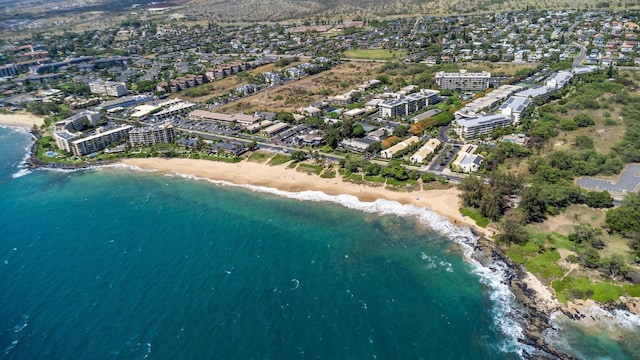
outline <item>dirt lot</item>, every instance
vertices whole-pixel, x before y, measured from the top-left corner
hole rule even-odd
[[[265,111],[292,111],[309,105],[314,102],[323,100],[330,96],[346,92],[367,80],[375,79],[382,64],[376,63],[349,62],[338,65],[328,71],[270,89],[223,106],[215,110],[223,113]]]

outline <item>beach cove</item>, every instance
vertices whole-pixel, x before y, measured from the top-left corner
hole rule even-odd
[[[519,266],[510,262],[493,241],[489,239],[493,232],[475,227],[473,221],[459,215],[458,189],[414,191],[408,192],[389,190],[382,187],[373,187],[341,181],[341,178],[325,179],[282,166],[273,166],[245,161],[238,163],[226,163],[201,160],[149,158],[147,159],[128,159],[106,167],[127,168],[170,176],[212,181],[221,185],[238,186],[258,192],[269,192],[281,196],[309,200],[318,199],[318,193],[327,195],[324,201],[332,201],[337,197],[342,197],[340,201],[333,201],[343,204],[353,202],[365,207],[370,203],[385,201],[396,203],[415,208],[407,212],[409,216],[414,209],[430,209],[445,217],[428,222],[435,230],[450,237],[456,237],[457,233],[450,230],[449,226],[473,228],[478,235],[484,235],[476,242],[472,241],[462,244],[472,246],[476,253],[473,257],[484,264],[489,271],[503,271],[502,277],[516,296],[519,302],[527,311],[524,330],[525,334],[518,340],[554,358],[573,358],[547,345],[543,340],[544,333],[550,326],[551,315],[560,312],[574,319],[586,319],[593,322],[598,321],[597,306],[593,303],[563,305],[558,303],[551,292],[534,277]],[[492,266],[496,261],[507,264],[507,268],[497,270]],[[617,304],[606,307],[612,311],[622,308]],[[399,214],[407,209],[403,207],[398,213],[397,208],[388,214]],[[612,316],[610,311],[602,314],[604,318]],[[525,352],[522,356],[535,358]]]

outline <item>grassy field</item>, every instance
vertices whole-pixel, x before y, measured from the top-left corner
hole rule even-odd
[[[291,157],[287,155],[279,154],[277,154],[273,156],[268,163],[268,165],[275,166],[283,164],[291,160]]]
[[[273,154],[269,152],[259,151],[255,151],[249,156],[247,160],[252,162],[261,163],[265,163]]]
[[[392,60],[399,61],[403,60],[407,53],[406,51],[391,50],[383,49],[357,49],[343,52],[343,56],[347,58],[359,59],[374,60],[381,60],[388,61]]]

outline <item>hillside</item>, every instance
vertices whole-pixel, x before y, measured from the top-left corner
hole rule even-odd
[[[317,17],[332,19],[345,18],[349,19],[358,18],[425,15],[444,15],[485,12],[519,11],[527,8],[556,10],[565,9],[627,9],[640,7],[640,0],[628,0],[613,2],[598,0],[548,0],[538,1],[492,0],[465,1],[461,0],[324,0],[275,0],[271,1],[253,0],[176,0],[172,1],[124,0],[109,1],[105,0],[89,0],[82,2],[63,0],[46,1],[42,0],[17,1],[11,0],[2,0],[3,12],[4,16],[20,15],[33,16],[59,16],[65,13],[76,13],[93,11],[116,12],[130,11],[132,7],[159,6],[178,6],[181,12],[196,14],[206,14],[215,20],[223,22],[240,21],[271,21]]]
[[[424,1],[414,0],[276,0],[268,2],[257,0],[191,0],[186,8],[201,11],[211,12],[221,20],[244,20],[255,21],[278,20],[302,18],[312,16],[322,16],[330,18],[379,17],[402,15],[434,15],[523,10],[528,7],[542,9],[587,9],[624,7],[628,8],[640,6],[640,0],[629,0],[620,3],[595,0],[582,1],[578,0],[546,0],[538,2],[530,1],[526,2],[511,0],[478,0],[473,2],[458,0],[430,0]]]

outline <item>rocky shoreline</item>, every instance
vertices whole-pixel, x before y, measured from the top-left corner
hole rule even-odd
[[[475,230],[474,232],[480,236],[476,244],[474,258],[485,265],[496,261],[505,263],[511,271],[506,279],[518,303],[522,306],[526,323],[523,327],[525,337],[519,341],[534,348],[535,352],[531,354],[522,354],[527,359],[555,359],[572,360],[577,358],[559,350],[544,340],[544,332],[554,326],[550,322],[553,314],[559,312],[573,320],[580,320],[593,317],[584,311],[594,305],[608,311],[623,310],[638,314],[640,299],[622,298],[618,301],[604,304],[599,304],[590,300],[582,302],[563,304],[555,299],[550,299],[545,296],[537,289],[533,288],[529,280],[532,275],[522,266],[512,261],[497,243]]]

